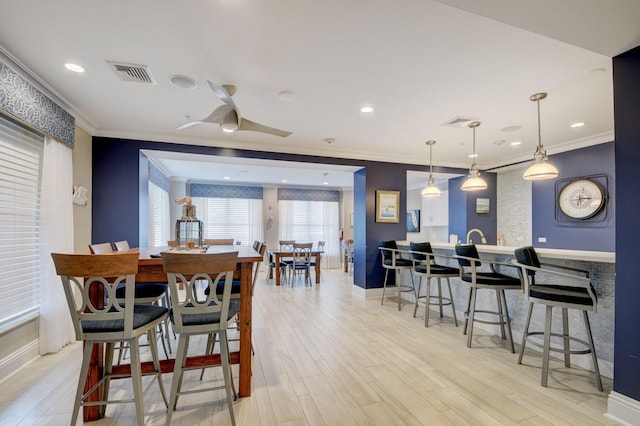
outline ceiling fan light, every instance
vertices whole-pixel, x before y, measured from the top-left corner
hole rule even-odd
[[[536,161],[524,172],[523,177],[526,180],[542,180],[555,178],[560,174],[557,168],[551,164],[543,160],[539,160],[541,161]]]
[[[220,125],[223,131],[228,133],[232,133],[238,129],[238,125],[236,123],[230,122],[226,122],[228,123],[221,123]]]

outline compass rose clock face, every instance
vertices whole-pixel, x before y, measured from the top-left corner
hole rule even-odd
[[[558,196],[558,205],[563,214],[574,219],[588,219],[594,216],[601,211],[604,206],[604,192],[600,185],[596,182],[590,179],[577,179],[567,184],[560,192]]]

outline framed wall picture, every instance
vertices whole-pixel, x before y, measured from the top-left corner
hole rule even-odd
[[[420,233],[420,209],[412,210],[407,211],[407,232],[414,233]]]
[[[399,210],[400,192],[398,191],[376,190],[376,222],[385,223],[399,223]]]
[[[476,201],[476,213],[479,214],[488,214],[490,210],[490,199],[488,198],[477,198]]]

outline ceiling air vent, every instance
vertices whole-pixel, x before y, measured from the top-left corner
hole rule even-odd
[[[470,123],[474,121],[478,121],[477,119],[468,117],[458,116],[444,123],[443,122],[443,126],[454,127],[464,127],[468,125]]]
[[[142,65],[122,63],[107,61],[113,69],[120,80],[124,81],[148,84],[157,84],[157,83],[147,65]]]

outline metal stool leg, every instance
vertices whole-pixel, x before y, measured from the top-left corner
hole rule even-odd
[[[587,312],[583,310],[583,315],[584,321],[589,343],[590,350],[592,355],[592,359],[594,366],[594,370],[596,377],[597,384],[599,391],[603,391],[602,381],[601,378],[597,358],[595,348],[593,341],[591,329],[589,320]]]
[[[522,341],[519,355],[518,360],[518,364],[522,364],[522,360],[528,334],[532,312],[534,306],[534,302],[530,302],[529,305],[527,316],[523,333]]]
[[[552,311],[552,306],[546,306],[544,340],[543,359],[542,372],[541,385],[545,387],[547,386],[548,373],[549,367],[549,359],[550,347],[551,333]]]
[[[453,317],[455,326],[458,327],[458,323],[457,320],[455,307],[452,292],[449,277],[447,277],[447,282],[452,311],[453,313]]]

